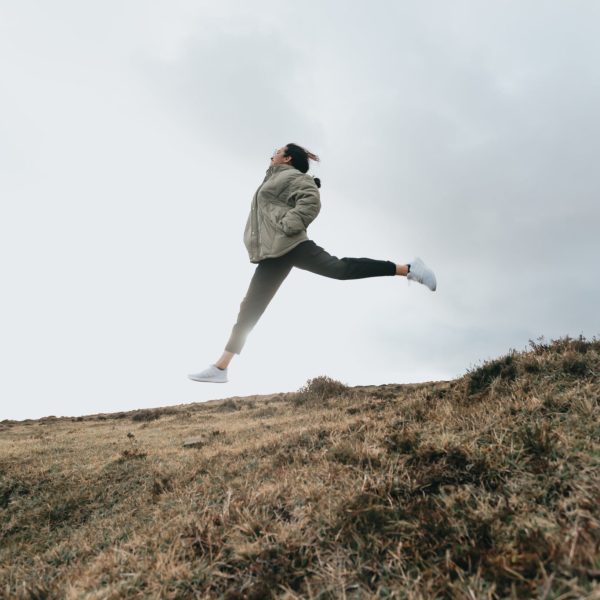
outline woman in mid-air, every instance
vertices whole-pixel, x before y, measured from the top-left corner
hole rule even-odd
[[[202,372],[188,376],[195,381],[221,383],[227,382],[227,368],[235,354],[240,354],[248,335],[258,321],[281,284],[294,267],[339,280],[400,275],[423,284],[434,292],[436,288],[436,276],[418,257],[408,264],[403,264],[367,258],[338,258],[331,255],[308,238],[306,229],[320,211],[319,179],[308,176],[309,160],[318,161],[318,156],[295,144],[290,143],[275,151],[263,182],[254,195],[244,234],[244,240],[251,262],[258,264],[251,281],[247,293],[241,304],[237,320],[221,357]]]

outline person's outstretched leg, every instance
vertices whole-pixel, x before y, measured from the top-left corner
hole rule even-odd
[[[293,266],[287,255],[276,258],[262,260],[257,266],[245,297],[240,306],[239,314],[223,353],[219,360],[200,373],[188,376],[195,381],[227,382],[227,368],[235,354],[240,354],[248,335],[258,321],[280,286],[287,276]]]
[[[289,253],[294,266],[321,275],[337,279],[356,279],[381,276],[391,276],[396,275],[405,276],[409,279],[425,285],[434,292],[437,286],[435,275],[431,269],[419,258],[407,264],[397,264],[390,261],[378,260],[367,258],[353,258],[345,257],[340,259],[331,255],[311,240],[309,240],[300,244]]]
[[[356,279],[381,276],[393,276],[399,274],[398,269],[399,265],[390,261],[377,260],[368,258],[353,258],[345,257],[340,259],[330,254],[311,240],[309,240],[300,244],[290,251],[289,255],[295,267],[328,277],[342,280],[349,279]],[[404,266],[408,273],[408,268]]]
[[[251,281],[246,295],[241,304],[237,320],[233,328],[229,339],[225,347],[225,351],[232,354],[240,354],[248,335],[258,321],[261,316],[292,268],[292,264],[285,255],[281,257],[262,260],[257,267]]]

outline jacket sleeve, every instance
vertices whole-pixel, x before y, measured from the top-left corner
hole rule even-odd
[[[295,206],[287,211],[281,220],[281,227],[286,235],[291,236],[304,231],[320,212],[321,207],[319,191],[311,176],[301,177],[287,200],[293,199],[295,202]]]

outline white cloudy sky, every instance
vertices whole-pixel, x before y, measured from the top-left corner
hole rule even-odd
[[[481,361],[527,345],[529,338],[600,334],[599,236],[600,144],[600,3],[589,1],[319,1],[66,1],[0,0],[0,361],[0,419],[89,414],[298,389],[308,378],[324,374],[353,385],[454,378]],[[187,373],[203,369],[221,355],[253,271],[241,238],[253,192],[261,181],[272,150],[292,140],[321,155],[322,209],[308,236],[336,256],[362,256],[405,262],[418,255],[436,269],[439,290],[434,294],[399,277],[339,282],[294,269],[230,368],[230,383],[222,386],[189,382]]]

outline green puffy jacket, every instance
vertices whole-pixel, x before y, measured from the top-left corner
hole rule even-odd
[[[321,207],[319,190],[312,176],[303,173],[290,165],[278,164],[269,167],[264,180],[254,195],[244,234],[244,242],[252,263],[256,263],[266,258],[274,258],[285,254],[302,242],[308,239],[306,228],[317,216]]]

